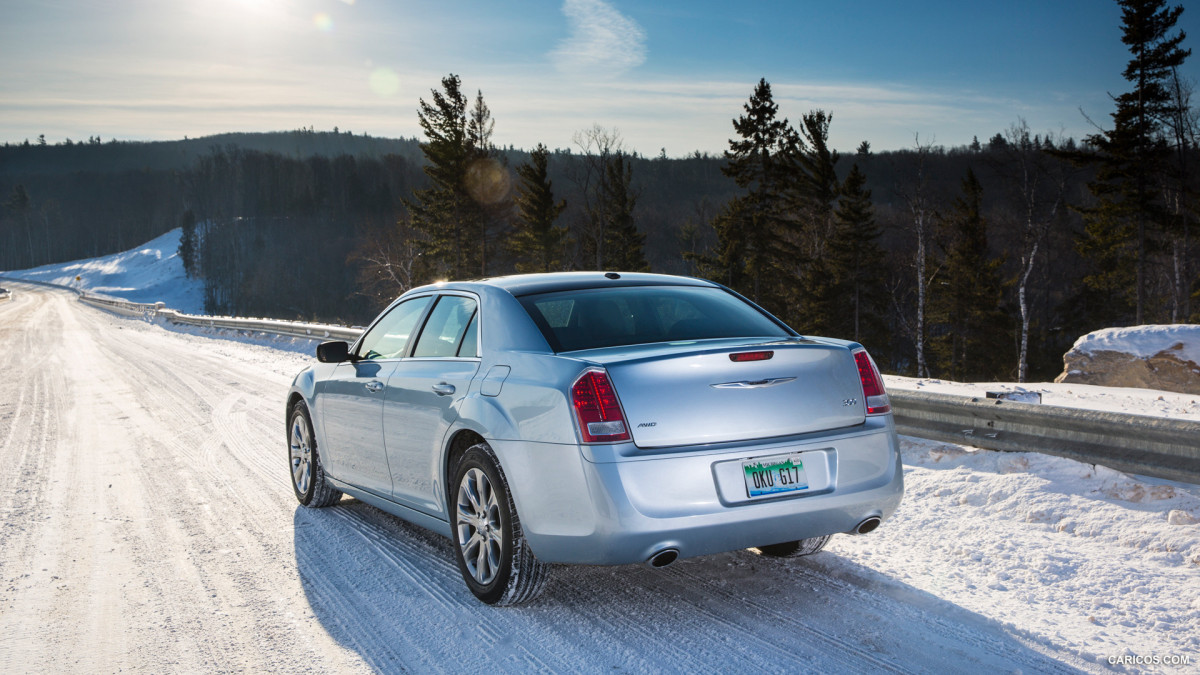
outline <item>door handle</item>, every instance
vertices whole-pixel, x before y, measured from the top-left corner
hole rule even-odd
[[[376,381],[371,381],[366,384],[365,387],[369,392],[375,393],[380,391],[384,389],[383,383]]]
[[[446,383],[440,383],[432,386],[432,390],[439,396],[445,396],[453,394],[456,390],[453,384]]]

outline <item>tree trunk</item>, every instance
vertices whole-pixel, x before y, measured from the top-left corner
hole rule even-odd
[[[917,288],[918,296],[917,317],[915,329],[916,337],[917,377],[929,377],[925,356],[924,341],[925,307],[926,303],[926,249],[924,233],[924,213],[918,213],[916,220],[918,245],[916,265],[917,269]]]
[[[1018,291],[1019,305],[1021,317],[1021,332],[1018,368],[1018,383],[1026,383],[1028,367],[1027,361],[1029,326],[1030,322],[1027,299],[1027,285],[1033,269],[1036,256],[1039,248],[1038,243],[1035,241],[1025,264]]]

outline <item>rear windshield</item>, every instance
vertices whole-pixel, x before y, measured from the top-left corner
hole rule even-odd
[[[650,343],[745,337],[785,338],[792,335],[766,315],[739,298],[719,288],[704,287],[648,286],[578,290],[524,296],[519,299],[556,352]]]

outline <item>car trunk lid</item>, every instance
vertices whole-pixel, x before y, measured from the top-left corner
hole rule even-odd
[[[751,340],[722,340],[719,344],[661,345],[587,352],[586,359],[607,368],[623,409],[635,445],[646,448],[723,442],[785,436],[857,425],[865,420],[862,386],[852,352],[847,346],[807,338],[767,343]]]

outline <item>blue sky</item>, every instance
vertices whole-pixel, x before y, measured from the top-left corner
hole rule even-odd
[[[670,156],[725,150],[736,117],[760,76],[771,82],[782,114],[793,120],[815,107],[833,111],[833,145],[849,151],[866,139],[878,150],[911,146],[915,136],[952,147],[988,137],[1024,118],[1033,130],[1081,136],[1092,130],[1080,110],[1105,125],[1113,108],[1108,97],[1128,88],[1120,75],[1129,54],[1120,42],[1119,9],[1114,0],[789,2],[540,0],[0,0],[5,16],[0,28],[0,141],[19,142],[44,133],[51,143],[67,138],[174,139],[231,131],[289,130],[308,126],[390,137],[418,135],[416,105],[446,73],[458,73],[469,91],[482,90],[496,120],[495,141],[501,145],[571,147],[574,133],[595,124],[619,130],[627,148],[652,156],[664,147]],[[1200,36],[1200,8],[1187,8],[1179,25],[1189,33],[1188,47]],[[1200,76],[1200,51],[1183,69],[1190,80]]]

